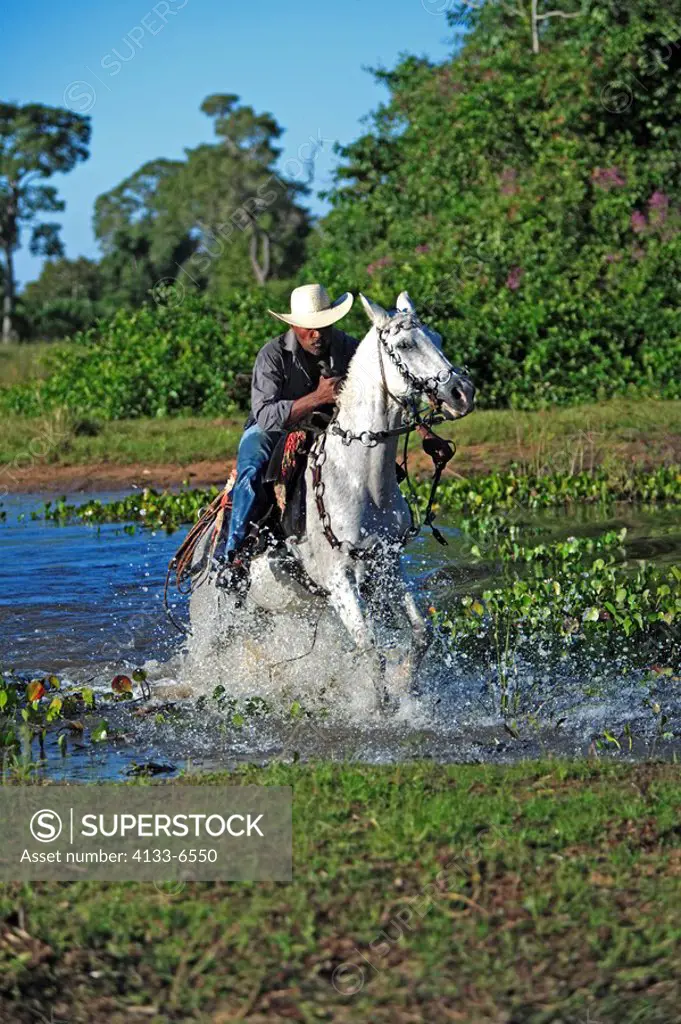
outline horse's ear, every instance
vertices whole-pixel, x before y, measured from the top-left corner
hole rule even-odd
[[[360,293],[360,298],[364,309],[368,317],[375,326],[381,326],[390,319],[389,315],[385,309]]]
[[[416,309],[407,291],[402,291],[397,299],[396,306],[397,310],[402,313],[410,313],[416,315]]]

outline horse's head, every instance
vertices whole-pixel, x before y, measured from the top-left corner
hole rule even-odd
[[[401,401],[416,401],[425,397],[441,409],[448,420],[462,418],[474,409],[475,386],[463,369],[454,367],[443,353],[441,335],[420,321],[409,295],[403,291],[397,299],[396,312],[392,315],[360,293],[361,302],[377,334],[383,377],[388,391]]]

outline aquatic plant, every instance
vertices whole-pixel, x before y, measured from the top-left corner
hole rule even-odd
[[[177,493],[159,492],[151,488],[146,489],[110,502],[92,500],[79,505],[67,503],[65,498],[46,502],[39,511],[32,513],[32,518],[46,520],[62,524],[74,521],[96,524],[121,522],[130,524],[135,523],[143,526],[172,532],[184,524],[197,521],[205,507],[211,503],[219,492],[217,488],[205,490],[184,489]]]
[[[435,622],[458,642],[465,638],[489,643],[500,623],[509,628],[515,639],[522,632],[525,637],[541,635],[556,638],[592,638],[598,634],[620,632],[625,635],[673,626],[681,620],[681,569],[674,566],[666,573],[644,562],[632,573],[616,565],[612,555],[605,559],[597,557],[589,567],[575,555],[549,576],[539,565],[536,573],[526,578],[514,577],[500,587],[484,590],[480,595],[470,594],[456,600],[455,608],[445,613],[435,611],[431,613]]]
[[[448,479],[439,486],[437,507],[451,511],[463,511],[470,514],[491,513],[515,507],[534,509],[554,507],[573,504],[603,504],[616,502],[673,503],[681,502],[681,466],[673,465],[652,470],[610,473],[603,469],[573,474],[559,473],[540,475],[524,473],[520,467],[476,477]],[[428,495],[428,484],[421,483],[416,486],[422,497]]]
[[[441,483],[436,508],[475,517],[476,523],[481,524],[484,516],[500,515],[503,511],[515,508],[523,510],[564,506],[575,503],[603,504],[616,502],[681,503],[681,466],[669,466],[650,471],[634,471],[629,474],[609,474],[603,470],[573,474],[530,475],[516,469],[474,477],[449,479]],[[174,493],[149,488],[110,502],[94,500],[78,505],[67,503],[65,498],[46,502],[32,517],[59,523],[78,521],[95,524],[117,522],[160,528],[170,532],[184,524],[196,522],[203,509],[212,502],[220,491],[215,487],[207,489],[184,489]],[[429,484],[416,484],[416,492],[422,500],[428,498]]]
[[[124,675],[117,675],[112,679],[111,692],[96,692],[89,686],[64,688],[60,679],[55,674],[31,679],[9,672],[0,673],[0,764],[15,769],[19,763],[18,756],[23,749],[24,759],[31,754],[34,741],[38,741],[40,761],[45,760],[47,739],[52,740],[61,754],[66,754],[70,741],[82,747],[88,742],[97,743],[120,736],[102,716],[102,709],[107,705],[134,700],[133,680],[140,685],[141,700],[147,700],[150,695],[144,670],[136,669],[132,674],[132,680]]]

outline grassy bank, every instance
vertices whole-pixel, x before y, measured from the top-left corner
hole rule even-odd
[[[31,344],[23,343],[0,344],[0,386],[9,386],[42,378],[45,372],[41,362],[41,357],[49,350],[51,342],[36,342]]]
[[[289,784],[294,786],[294,883],[193,883],[174,896],[150,884],[38,883],[0,887],[0,1019],[29,1024],[47,1012],[72,1024],[184,1021],[336,1022],[518,1022],[540,1024],[577,1021],[664,1024],[677,1019],[681,982],[679,875],[681,871],[679,770],[676,766],[551,762],[505,768],[422,764],[385,767],[298,764],[203,777],[215,782]]]
[[[564,408],[543,412],[479,411],[459,423],[442,425],[438,432],[456,441],[459,451],[453,467],[458,470],[502,468],[512,462],[523,462],[536,472],[548,468],[574,472],[604,463],[637,461],[647,466],[680,459],[681,449],[681,401],[615,400],[601,404]],[[0,438],[0,465],[26,465],[32,457],[38,464],[52,466],[74,466],[105,462],[120,465],[172,463],[184,465],[203,460],[222,460],[234,456],[245,418],[230,419],[172,418],[111,421],[77,418],[65,413],[53,413],[40,418],[5,417]]]

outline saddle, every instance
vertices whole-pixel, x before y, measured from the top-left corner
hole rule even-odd
[[[306,516],[306,501],[305,470],[310,449],[316,435],[314,431],[306,430],[295,430],[284,434],[275,447],[262,480],[263,489],[267,497],[269,506],[257,526],[265,525],[281,539],[291,536],[301,537],[305,534]]]

